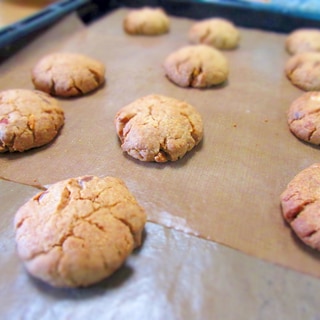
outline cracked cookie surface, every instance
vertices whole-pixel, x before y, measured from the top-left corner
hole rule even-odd
[[[194,45],[183,47],[172,53],[166,58],[163,65],[167,77],[174,83],[182,87],[189,87],[202,88],[209,87],[223,83],[227,80],[229,72],[229,67],[228,62],[224,55],[217,50],[206,45]]]
[[[121,142],[121,147],[123,151],[128,153],[132,157],[142,161],[151,161],[160,162],[175,161],[181,158],[201,141],[203,134],[203,125],[201,116],[195,108],[187,103],[173,98],[160,95],[150,95],[141,98],[124,107],[116,114],[114,122],[115,122],[116,130]]]
[[[189,30],[188,34],[188,38],[191,43],[196,44],[202,43],[203,44],[209,45],[221,50],[228,50],[237,48],[239,44],[240,40],[240,32],[231,21],[221,18],[210,18],[194,23]]]
[[[305,91],[316,91],[320,90],[320,52],[306,52],[304,53],[299,53],[291,57],[287,62],[285,68],[285,72],[289,80],[296,86],[301,89]]]
[[[32,81],[36,89],[46,92],[54,96],[68,97],[84,95],[100,87],[105,82],[105,66],[100,62],[85,55],[70,53],[64,53],[54,53],[43,57],[32,69]]]
[[[298,237],[307,245],[315,249],[320,250],[320,163],[316,163],[303,170],[294,177],[280,197],[283,215],[285,220],[289,223],[291,227]]]
[[[302,140],[316,145],[320,145],[320,92],[307,92],[302,95],[292,102],[288,112],[288,123],[290,130],[294,135]]]
[[[311,29],[308,28],[304,29],[297,29],[290,33],[286,39],[285,46],[288,53],[293,55],[294,54],[305,52],[315,52],[320,51],[320,30],[316,29]]]
[[[160,35],[169,32],[170,26],[170,21],[164,10],[160,8],[144,7],[140,9],[135,9],[130,11],[125,18],[123,22],[123,27],[126,33],[133,35]]]
[[[54,286],[61,287],[78,287],[91,285],[107,277],[120,267],[133,249],[141,244],[141,236],[146,220],[146,215],[143,209],[137,202],[121,179],[110,177],[100,178],[93,176],[83,176],[58,182],[50,186],[46,191],[40,192],[22,206],[16,213],[14,222],[17,251],[30,274]]]
[[[57,100],[43,92],[34,90],[18,89],[13,89],[0,92],[0,153],[17,151],[22,152],[29,149],[42,146],[52,141],[56,136],[64,123],[64,113]]]

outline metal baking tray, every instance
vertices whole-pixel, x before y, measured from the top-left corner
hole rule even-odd
[[[63,16],[77,9],[81,6],[86,4],[90,2],[89,0],[63,0],[56,3],[49,5],[44,9],[37,13],[1,29],[0,30],[0,48],[7,46],[20,39],[51,24],[56,21]]]
[[[113,9],[124,6],[129,7],[138,7],[147,5],[152,6],[161,6],[171,15],[187,17],[198,19],[214,16],[219,16],[232,19],[237,24],[241,26],[271,30],[281,32],[288,32],[299,27],[320,27],[320,9],[319,0],[207,0],[153,0],[149,1],[143,0],[132,1],[128,0],[63,0],[48,6],[40,12],[18,22],[0,29],[0,49],[22,39],[24,37],[53,23],[63,16],[82,7],[83,8],[79,14],[85,23],[89,23],[105,13]]]

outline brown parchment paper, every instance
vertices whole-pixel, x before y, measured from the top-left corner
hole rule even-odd
[[[12,225],[15,212],[35,191],[32,187],[0,180],[0,201],[1,205],[0,234],[0,320],[20,319],[27,320],[41,319],[50,320],[62,319],[129,320],[151,319],[156,320],[220,319],[229,320],[253,320],[288,319],[292,320],[317,319],[319,312],[319,304],[320,280],[255,258],[211,241],[205,240],[151,223],[146,224],[143,245],[132,253],[121,268],[110,277],[88,288],[72,289],[54,288],[29,276],[17,256]]]
[[[171,17],[171,30],[169,34],[156,37],[129,36],[122,31],[122,21],[128,10],[122,9],[106,16],[82,31],[78,31],[68,38],[53,33],[43,37],[0,66],[0,89],[23,88],[33,88],[30,78],[30,69],[43,54],[55,51],[69,51],[87,54],[104,62],[107,68],[107,81],[104,87],[92,94],[80,98],[61,100],[66,116],[65,125],[58,138],[50,145],[20,154],[0,154],[0,176],[16,182],[34,185],[46,185],[69,177],[90,174],[101,176],[111,175],[123,178],[130,189],[147,211],[149,220],[223,244],[259,258],[319,277],[320,273],[319,253],[309,249],[296,238],[282,219],[279,201],[279,197],[286,185],[300,170],[320,160],[320,150],[298,140],[289,132],[286,120],[286,112],[292,100],[303,93],[290,84],[283,72],[284,65],[288,57],[284,50],[285,35],[255,30],[240,29],[242,36],[241,45],[236,51],[224,52],[229,61],[231,73],[227,85],[204,90],[179,88],[166,79],[161,65],[166,56],[174,50],[187,44],[187,32],[193,20]],[[162,164],[140,162],[122,154],[113,123],[113,118],[118,109],[137,98],[151,93],[162,94],[185,100],[195,106],[203,116],[205,132],[203,142],[194,150],[177,162]]]

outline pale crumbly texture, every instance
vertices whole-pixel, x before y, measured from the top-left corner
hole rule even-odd
[[[196,44],[204,44],[209,45],[221,50],[228,50],[237,48],[239,45],[241,36],[240,32],[234,24],[230,21],[226,19],[220,18],[210,18],[194,23],[189,30],[188,34],[188,38],[191,43]]]
[[[109,276],[122,265],[133,249],[141,244],[141,236],[146,220],[146,213],[127,188],[121,179],[110,177],[100,178],[93,176],[83,176],[62,181],[52,185],[45,191],[39,193],[27,202],[17,211],[14,221],[17,251],[27,270],[35,277],[56,287],[83,287],[91,285]]]
[[[320,92],[307,92],[302,95],[293,101],[288,111],[288,124],[291,131],[295,136],[302,140],[316,145],[320,145]]]
[[[287,37],[285,43],[285,47],[288,53],[293,55],[294,54],[305,52],[315,52],[320,51],[320,30],[318,29],[302,28],[303,29],[298,29],[290,33]]]
[[[175,161],[181,158],[201,141],[203,134],[203,125],[201,116],[195,108],[188,103],[173,98],[160,95],[150,95],[141,98],[122,108],[116,115],[114,120],[117,133],[120,139],[122,150],[134,158],[143,161],[151,161],[160,162]]]
[[[126,16],[123,22],[123,27],[126,33],[133,35],[145,35],[152,36],[164,34],[170,31],[170,20],[169,18],[163,9],[159,8],[143,7],[143,8],[131,10]]]
[[[53,140],[57,135],[64,122],[64,112],[57,100],[51,97],[47,94],[43,92],[34,90],[18,89],[12,89],[0,92],[0,153],[9,152],[21,152],[47,144]]]
[[[284,218],[299,238],[307,245],[315,249],[320,250],[320,163],[316,163],[305,169],[295,176],[281,195],[281,205]]]
[[[305,91],[316,91],[320,90],[320,52],[307,52],[303,53],[300,53],[293,56],[287,61],[285,68],[285,72],[288,78],[292,84]]]
[[[101,62],[81,54],[59,52],[51,54],[45,56],[36,63],[32,70],[32,81],[36,89],[46,92],[54,96],[67,97],[80,96],[95,90],[103,84],[105,80],[105,66]]]
[[[222,53],[215,49],[206,45],[189,45],[181,48],[168,55],[163,64],[164,69],[167,76],[171,81],[179,86],[184,87],[204,88],[222,84],[227,80],[229,73],[229,65],[227,60]]]

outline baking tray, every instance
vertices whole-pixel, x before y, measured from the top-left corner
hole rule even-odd
[[[84,5],[89,3],[89,0],[61,0],[48,6],[39,12],[26,18],[19,21],[8,26],[4,27],[0,29],[0,49],[5,47],[19,40],[24,37],[33,33],[43,28],[48,26],[69,13],[75,10]]]
[[[231,20],[238,25],[246,27],[255,28],[280,32],[289,32],[299,27],[320,27],[319,14],[319,4],[313,0],[309,1],[292,1],[288,0],[264,1],[218,0],[196,1],[172,0],[174,1],[161,1],[161,3],[170,14],[187,16],[194,19],[201,19],[213,16],[220,16]]]
[[[1,299],[0,318],[7,319],[151,319],[272,319],[316,319],[318,312],[320,283],[319,254],[308,249],[297,240],[282,219],[278,198],[285,185],[297,171],[319,159],[319,149],[300,142],[289,133],[285,119],[285,112],[290,101],[301,94],[300,90],[292,86],[286,79],[281,70],[287,57],[282,46],[286,35],[243,28],[243,38],[239,50],[225,53],[232,65],[228,86],[205,90],[178,88],[165,79],[159,64],[166,54],[186,43],[185,32],[194,20],[182,18],[183,11],[173,17],[172,32],[157,38],[131,37],[123,33],[121,22],[126,12],[115,10],[101,19],[88,19],[89,26],[73,33],[68,21],[53,26],[52,33],[46,31],[31,43],[0,66],[2,89],[10,89],[12,85],[32,89],[29,70],[41,56],[52,51],[77,51],[104,61],[107,65],[107,85],[90,95],[76,99],[60,99],[66,114],[66,124],[57,139],[50,145],[22,154],[6,154],[1,156],[0,175],[18,183],[0,180],[0,199],[4,210],[0,225],[1,264],[2,268],[0,293]],[[140,203],[147,209],[149,217],[144,244],[115,275],[91,288],[83,290],[61,290],[52,288],[27,276],[15,253],[12,219],[19,206],[38,190],[31,186],[44,185],[75,174],[103,174],[116,175],[124,179]],[[196,106],[205,117],[205,140],[179,162],[166,164],[140,163],[122,154],[112,123],[113,116],[118,108],[143,94],[149,94],[151,90],[186,100]],[[201,230],[195,226],[199,218],[205,219]],[[244,219],[245,228],[235,219],[240,216]],[[282,260],[273,260],[274,249]],[[193,213],[190,218],[184,217],[185,210]],[[178,229],[183,232],[172,231],[161,226]],[[216,211],[217,206],[224,207],[220,212]],[[249,61],[254,68],[246,68]],[[250,155],[243,159],[243,151]],[[210,198],[203,197],[210,190]],[[211,170],[212,165],[222,170]],[[230,150],[232,157],[224,156]],[[278,71],[270,75],[270,70]],[[275,162],[281,166],[271,166]]]
[[[288,32],[299,27],[320,27],[320,8],[318,0],[274,0],[272,1],[246,0],[153,0],[149,1],[141,0],[134,1],[122,0],[62,0],[48,6],[40,12],[18,22],[0,29],[0,49],[11,44],[32,33],[53,23],[65,15],[75,10],[79,10],[79,14],[83,21],[87,23],[94,21],[110,10],[121,7],[160,6],[167,10],[168,14],[199,19],[215,16],[219,16],[231,19],[238,25],[242,26],[282,32]]]

